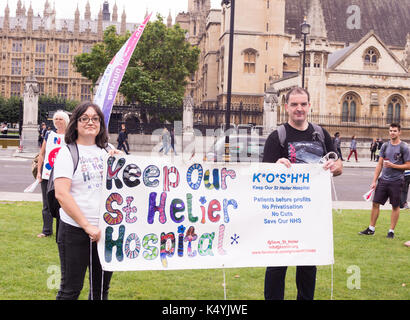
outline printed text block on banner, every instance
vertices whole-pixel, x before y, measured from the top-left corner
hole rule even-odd
[[[98,244],[98,251],[103,269],[112,271],[192,269],[230,267],[251,267],[293,265],[327,265],[333,263],[333,239],[330,173],[318,165],[293,165],[290,169],[278,164],[259,163],[253,164],[225,163],[187,163],[177,160],[157,159],[135,156],[107,156],[104,167],[103,192],[100,209],[100,225],[102,236]]]

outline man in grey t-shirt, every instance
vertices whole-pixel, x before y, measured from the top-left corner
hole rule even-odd
[[[384,205],[389,197],[392,208],[391,221],[390,228],[387,235],[388,238],[394,238],[394,230],[399,217],[400,207],[400,197],[404,179],[404,170],[410,169],[410,153],[407,144],[400,140],[401,128],[399,124],[392,123],[389,129],[390,141],[383,144],[380,150],[379,159],[375,171],[371,187],[373,190],[375,187],[369,228],[358,233],[362,235],[373,235],[375,231],[375,226],[379,215],[380,205]],[[379,179],[380,172],[381,174]]]

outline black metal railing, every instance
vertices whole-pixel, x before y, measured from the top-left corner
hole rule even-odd
[[[402,128],[410,128],[410,119],[400,118],[402,119],[395,119],[391,117],[349,117],[337,115],[328,115],[308,114],[308,121],[321,125],[328,126],[333,126],[359,128],[367,127],[368,128],[385,128],[393,122],[399,123]],[[288,117],[287,113],[281,113],[278,117],[278,124],[287,123]]]
[[[124,123],[128,133],[135,134],[152,134],[155,130],[166,127],[170,130],[173,126],[174,121],[182,121],[183,111],[182,106],[172,106],[150,105],[144,105],[117,105],[113,106],[109,124],[109,133],[118,133],[120,130],[121,124]]]

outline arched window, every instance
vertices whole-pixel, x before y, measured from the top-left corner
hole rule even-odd
[[[247,49],[243,51],[244,59],[244,73],[255,73],[256,71],[256,63],[257,51],[253,49]]]
[[[366,69],[377,69],[380,56],[379,52],[376,48],[372,47],[366,49],[364,53],[363,60],[364,58],[364,65]]]
[[[342,105],[342,121],[345,122],[354,122],[356,121],[357,107],[357,101],[356,97],[352,94],[347,94],[343,100]]]
[[[400,98],[396,96],[397,97],[392,97],[389,101],[387,105],[387,111],[386,122],[389,124],[394,122],[395,123],[399,123],[401,118],[401,114],[402,102]]]

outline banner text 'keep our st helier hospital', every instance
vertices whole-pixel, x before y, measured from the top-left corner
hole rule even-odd
[[[104,165],[102,195],[100,206],[100,227],[102,235],[98,245],[100,259],[104,270],[116,271],[137,270],[163,270],[238,267],[309,265],[325,265],[333,263],[333,241],[330,173],[318,165],[295,165],[288,169],[282,165],[262,163],[252,164],[228,163],[186,163],[180,160],[117,155],[113,157],[107,156]]]

